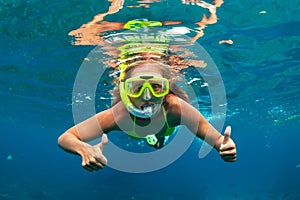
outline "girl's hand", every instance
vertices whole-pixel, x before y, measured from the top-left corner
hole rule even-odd
[[[224,133],[223,140],[222,144],[221,145],[219,150],[219,154],[224,161],[228,162],[232,162],[236,161],[236,146],[232,139],[230,137],[231,131],[231,127],[229,126],[227,126]]]
[[[106,164],[107,164],[107,160],[103,153],[104,146],[108,143],[108,139],[106,134],[104,134],[103,133],[101,142],[99,144],[92,146],[88,144],[86,144],[84,149],[79,153],[81,155],[82,159],[82,167],[87,170],[91,172],[95,170],[103,169]]]

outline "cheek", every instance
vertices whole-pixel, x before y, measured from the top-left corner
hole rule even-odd
[[[163,98],[156,98],[152,101],[155,103],[162,103],[163,102]]]
[[[136,106],[138,106],[141,102],[142,101],[138,99],[140,98],[130,98],[131,102]]]

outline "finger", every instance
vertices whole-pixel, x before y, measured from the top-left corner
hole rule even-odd
[[[97,160],[93,158],[93,159],[90,160],[82,163],[82,167],[91,172],[91,171],[96,170],[96,171],[100,169],[103,169],[104,166],[99,162]]]
[[[230,139],[231,131],[231,127],[229,126],[227,126],[225,130],[224,135],[223,144],[226,144]]]
[[[88,166],[94,170],[97,170],[105,168],[104,167],[104,166],[101,161],[100,163],[98,160],[99,159],[93,158],[91,159],[90,160]]]
[[[101,163],[96,161],[96,162],[91,163],[90,166],[92,168],[97,171],[100,169],[103,169],[104,167],[105,166]]]
[[[108,143],[108,139],[106,134],[103,134],[102,137],[100,145],[101,152],[102,150],[103,152],[104,146]]]
[[[95,159],[101,164],[102,168],[107,164],[107,159],[103,156],[100,157]]]
[[[228,162],[232,162],[236,161],[236,156],[234,155],[226,155],[228,156],[224,156],[220,157],[225,161]]]
[[[82,162],[82,167],[90,172],[94,171],[93,170],[93,169],[86,164],[86,162]]]
[[[82,165],[82,167],[90,172],[94,171],[93,170],[93,169],[88,166],[84,165]]]
[[[231,153],[221,154],[220,153],[221,158],[227,158],[225,157],[231,158],[229,157],[235,158],[236,157],[236,153],[234,152]]]
[[[219,155],[223,156],[224,155],[228,155],[226,154],[230,155],[233,154],[231,155],[236,154],[236,150],[232,148],[233,149],[227,149],[223,151],[221,151],[220,150]]]
[[[225,144],[223,144],[221,145],[219,151],[220,152],[224,152],[230,150],[235,149],[235,145],[229,142]]]

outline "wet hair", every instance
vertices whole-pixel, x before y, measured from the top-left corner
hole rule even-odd
[[[189,102],[189,100],[188,96],[176,83],[180,78],[180,74],[178,74],[174,72],[170,69],[170,66],[161,62],[153,60],[143,60],[141,61],[137,61],[129,65],[125,70],[125,80],[131,77],[132,70],[138,67],[143,67],[143,65],[152,63],[160,69],[162,73],[162,77],[166,78],[169,82],[170,83],[170,87],[169,94],[173,94],[187,102]],[[116,104],[120,101],[121,101],[118,84],[111,92],[114,98],[112,102],[112,106]]]

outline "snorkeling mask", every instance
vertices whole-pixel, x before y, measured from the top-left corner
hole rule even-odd
[[[148,88],[153,96],[159,98],[165,96],[169,91],[169,83],[167,79],[161,77],[145,76],[139,76],[141,77],[136,77],[127,79],[124,84],[127,95],[131,97],[136,98],[140,97],[145,91],[146,88]]]
[[[123,71],[120,76],[120,82],[119,86],[120,96],[122,100],[122,101],[129,112],[134,115],[141,118],[149,118],[159,110],[161,105],[156,104],[154,105],[144,106],[143,109],[140,109],[135,106],[134,106],[129,97],[137,98],[139,97],[145,92],[146,88],[150,91],[153,96],[159,98],[164,96],[168,94],[169,92],[169,81],[166,79],[161,77],[145,76],[130,78],[124,81],[125,72]]]

